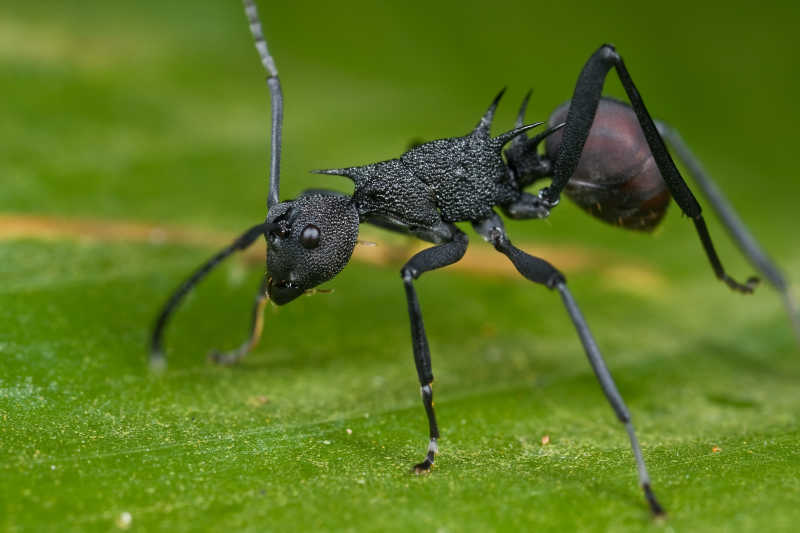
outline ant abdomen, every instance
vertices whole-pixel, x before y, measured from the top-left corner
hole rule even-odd
[[[662,219],[670,200],[670,195],[657,167],[633,109],[624,103],[608,98],[602,98],[576,170],[564,189],[565,194],[582,208],[594,216],[609,223],[633,230],[652,231]],[[549,136],[546,141],[547,157],[552,161],[556,161],[563,134],[563,128]],[[568,102],[555,110],[549,118],[549,126],[565,122],[569,106]]]

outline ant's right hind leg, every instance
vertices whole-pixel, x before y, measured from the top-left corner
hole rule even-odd
[[[269,300],[266,291],[266,277],[264,277],[259,284],[259,289],[254,302],[252,310],[250,333],[247,339],[236,349],[224,352],[216,350],[211,350],[208,357],[210,361],[220,365],[229,366],[237,363],[253,349],[257,346],[260,340],[263,328],[263,316],[264,310]]]

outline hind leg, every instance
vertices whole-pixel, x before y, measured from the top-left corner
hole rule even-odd
[[[715,250],[698,202],[676,167],[652,118],[621,57],[612,45],[605,44],[596,51],[585,64],[579,76],[568,112],[562,141],[554,166],[554,176],[551,185],[541,191],[539,195],[546,206],[551,207],[557,205],[561,193],[576,169],[596,113],[605,80],[610,70],[615,69],[630,101],[661,175],[675,201],[687,217],[691,218],[709,261],[716,276],[733,290],[746,293],[752,292],[759,279],[751,276],[745,283],[740,283],[727,274]]]

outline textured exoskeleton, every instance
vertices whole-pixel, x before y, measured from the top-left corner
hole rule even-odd
[[[693,223],[716,276],[734,290],[751,293],[758,280],[754,277],[741,284],[727,275],[715,250],[697,200],[678,171],[665,144],[666,139],[702,189],[734,239],[751,262],[783,296],[799,337],[800,321],[783,276],[763,252],[674,129],[653,121],[621,57],[612,45],[603,45],[590,57],[580,73],[572,99],[554,111],[545,130],[530,139],[526,132],[542,123],[524,125],[527,96],[519,112],[515,128],[495,137],[490,136],[491,121],[503,92],[498,94],[476,126],[467,135],[420,143],[395,159],[371,164],[315,172],[347,176],[355,185],[352,196],[325,190],[308,191],[294,200],[279,202],[279,179],[283,106],[279,75],[267,47],[253,0],[243,0],[261,60],[267,71],[272,107],[270,186],[266,221],[251,228],[194,272],[173,294],[158,316],[151,341],[151,363],[164,367],[163,330],[176,306],[191,288],[229,254],[245,248],[262,236],[268,241],[267,272],[255,299],[250,336],[239,349],[226,353],[212,352],[213,361],[228,364],[238,361],[255,345],[261,332],[262,312],[268,299],[281,306],[336,275],[347,264],[357,240],[359,223],[364,222],[417,237],[435,245],[414,255],[401,270],[410,319],[413,353],[431,434],[425,459],[414,467],[417,473],[431,469],[438,451],[439,432],[433,406],[431,357],[414,282],[421,274],[457,262],[465,253],[469,239],[454,223],[470,222],[477,233],[505,255],[526,279],[558,291],[606,397],[629,436],[642,489],[654,515],[664,513],[651,489],[650,480],[629,413],[562,273],[546,261],[528,254],[511,243],[497,210],[514,219],[545,218],[557,204],[562,192],[593,216],[628,229],[650,231],[661,221],[671,198]],[[604,80],[612,67],[617,72],[631,105],[601,96]],[[534,195],[524,189],[547,177],[552,182]],[[546,139],[545,151],[538,150],[541,142]]]

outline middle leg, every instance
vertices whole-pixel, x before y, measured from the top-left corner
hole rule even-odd
[[[566,280],[561,272],[544,260],[530,255],[514,246],[507,237],[501,218],[495,214],[490,218],[472,225],[480,234],[498,250],[509,258],[520,273],[528,280],[544,285],[549,288],[558,290],[567,311],[576,329],[593,370],[606,397],[619,420],[624,426],[628,435],[638,471],[639,483],[654,516],[664,516],[664,511],[653,493],[649,476],[627,406],[618,390],[582,313],[566,285]]]

